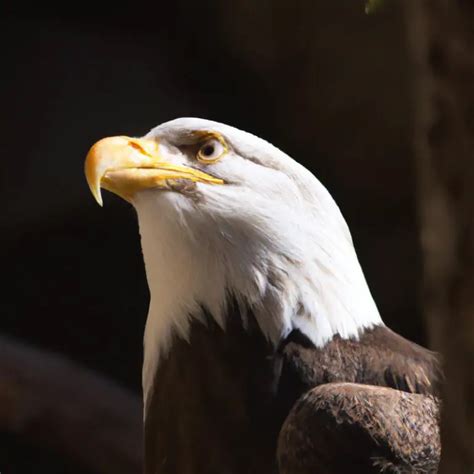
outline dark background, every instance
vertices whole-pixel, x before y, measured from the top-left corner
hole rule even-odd
[[[47,6],[7,5],[0,21],[3,50],[1,101],[2,107],[2,156],[0,196],[4,204],[0,219],[2,269],[1,331],[36,346],[60,353],[119,382],[134,391],[140,392],[142,341],[148,298],[134,210],[114,196],[105,194],[105,208],[100,210],[89,193],[83,174],[83,162],[89,146],[101,137],[120,134],[140,136],[159,123],[181,116],[197,116],[228,123],[266,138],[309,168],[330,190],[347,219],[367,280],[386,323],[412,340],[426,343],[419,306],[420,254],[416,222],[411,93],[412,69],[409,62],[401,7],[394,1],[375,15],[365,15],[363,1],[310,0],[297,2],[241,0],[233,2],[222,0],[159,2],[149,4],[137,2],[127,6]],[[0,470],[3,474],[25,472],[85,472],[53,452],[39,448],[31,441],[3,432],[0,441]]]

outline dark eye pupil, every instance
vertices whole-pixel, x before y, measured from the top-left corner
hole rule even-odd
[[[203,147],[202,152],[203,155],[209,157],[207,156],[212,156],[214,153],[214,147],[212,144],[208,144]]]

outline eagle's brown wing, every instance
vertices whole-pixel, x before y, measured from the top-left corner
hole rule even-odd
[[[443,379],[443,375],[439,355],[406,339],[383,325],[363,331],[358,338],[346,339],[336,336],[322,347],[315,347],[308,338],[296,330],[289,335],[280,348],[282,367],[279,385],[280,396],[289,402],[288,411],[301,395],[312,388],[326,383],[347,382],[389,387],[407,392],[439,396]]]
[[[399,473],[436,473],[440,455],[439,416],[439,401],[432,396],[405,392],[390,388],[350,383],[329,383],[314,388],[300,398],[290,412],[280,432],[277,454],[280,474]]]

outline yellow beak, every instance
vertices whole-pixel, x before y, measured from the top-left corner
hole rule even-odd
[[[102,206],[101,187],[108,190],[131,202],[136,192],[146,189],[153,188],[169,189],[167,182],[171,180],[178,180],[183,179],[195,182],[201,182],[211,184],[224,184],[223,180],[214,177],[196,169],[167,162],[161,157],[158,142],[151,140],[130,138],[125,136],[117,136],[103,139],[94,144],[87,155],[85,163],[85,175],[91,191],[97,202]]]

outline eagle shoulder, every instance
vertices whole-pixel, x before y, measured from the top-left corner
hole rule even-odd
[[[322,384],[340,382],[347,382],[388,387],[411,393],[417,393],[438,396],[443,378],[439,355],[406,339],[383,325],[366,330],[356,339],[342,339],[337,335],[323,347],[315,347],[309,339],[297,330],[293,331],[280,346],[279,353],[282,360],[279,388],[282,398],[289,401],[290,406],[304,393],[312,388]]]

